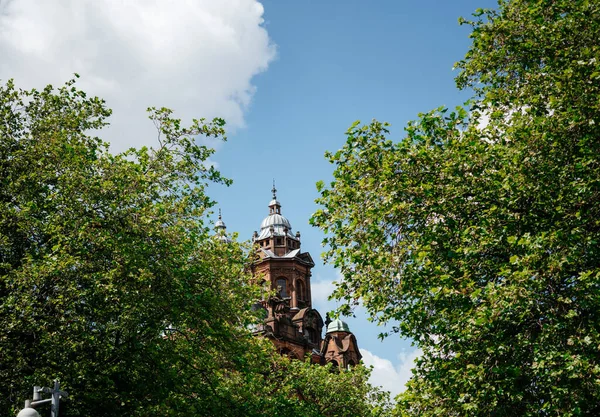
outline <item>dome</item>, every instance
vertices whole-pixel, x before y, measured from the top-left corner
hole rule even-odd
[[[291,232],[292,227],[288,219],[280,214],[274,213],[266,217],[262,222],[260,227],[262,232],[263,229],[268,229],[272,226],[276,228],[282,228],[280,229],[287,228]]]
[[[222,216],[221,209],[219,209],[219,213],[217,222],[215,222],[214,228],[217,229],[221,229],[225,230],[226,228],[226,226],[222,219]]]
[[[216,231],[216,235],[217,239],[224,243],[231,243],[231,239],[227,236],[226,231],[226,226],[222,219],[221,210],[220,208],[219,211],[219,215],[218,219],[215,223],[214,227]]]
[[[326,333],[334,332],[339,331],[346,332],[350,333],[350,330],[348,324],[343,321],[339,319],[334,319],[327,327]]]
[[[273,213],[268,216],[262,221],[259,234],[255,239],[263,239],[273,235],[274,236],[283,236],[287,235],[289,239],[290,238],[297,240],[297,239],[292,233],[292,228],[290,223],[288,219],[282,215],[278,213]]]

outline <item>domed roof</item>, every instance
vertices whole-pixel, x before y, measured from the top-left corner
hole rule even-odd
[[[261,223],[260,231],[257,239],[263,239],[273,235],[274,236],[284,236],[286,235],[290,238],[297,240],[297,238],[293,235],[292,231],[292,227],[288,219],[282,215],[278,213],[270,213]]]
[[[260,227],[261,231],[266,228],[267,229],[272,226],[278,228],[286,228],[291,232],[291,225],[288,219],[282,215],[277,213],[272,213],[263,220]]]
[[[215,222],[214,228],[217,229],[226,229],[226,226],[222,219],[222,216],[221,209],[219,209],[219,213],[217,222]]]
[[[326,333],[334,332],[339,331],[346,332],[350,333],[350,330],[348,324],[343,321],[339,319],[334,319],[327,327]]]
[[[217,239],[224,243],[231,243],[231,239],[227,236],[226,231],[226,226],[222,219],[221,213],[221,209],[219,209],[219,214],[217,222],[216,221],[214,227],[216,230],[216,235]]]

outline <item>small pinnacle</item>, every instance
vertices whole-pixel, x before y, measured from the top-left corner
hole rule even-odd
[[[273,199],[276,200],[276,194],[277,190],[275,186],[275,181],[273,178],[273,187],[271,191],[272,191],[273,195]]]

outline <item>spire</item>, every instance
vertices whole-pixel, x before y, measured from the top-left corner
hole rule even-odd
[[[225,224],[222,220],[222,215],[220,207],[219,209],[219,213],[217,222],[215,224],[215,228],[217,229],[221,229],[225,230],[226,229],[226,225]]]
[[[273,187],[271,191],[272,193],[272,199],[270,203],[269,204],[269,214],[278,214],[282,213],[280,208],[281,206],[277,199],[277,195],[276,194],[277,190],[275,186],[275,181],[273,178]]]
[[[226,226],[222,219],[222,215],[220,207],[219,209],[219,214],[217,222],[215,222],[216,235],[219,240],[223,242],[227,243],[231,242],[231,239],[227,236],[226,231]]]

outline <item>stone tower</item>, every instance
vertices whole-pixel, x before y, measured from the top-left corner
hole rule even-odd
[[[263,282],[267,288],[275,292],[275,296],[269,297],[258,304],[266,310],[266,319],[260,331],[263,335],[271,339],[281,354],[298,359],[303,359],[308,355],[313,363],[325,364],[331,362],[343,367],[357,364],[361,358],[354,335],[349,331],[347,324],[337,320],[329,323],[324,341],[323,334],[324,322],[319,312],[312,308],[311,287],[311,270],[315,265],[309,253],[301,251],[300,232],[293,233],[290,221],[281,214],[281,205],[277,199],[275,186],[273,186],[268,216],[262,221],[259,233],[254,231],[253,242],[257,249],[257,256],[252,266],[252,274]],[[339,327],[328,329],[335,323]]]
[[[337,318],[328,324],[325,337],[322,343],[321,349],[322,361],[325,363],[332,363],[337,366],[344,368],[351,366],[357,365],[362,357],[358,348],[356,338],[352,333],[346,323]]]

